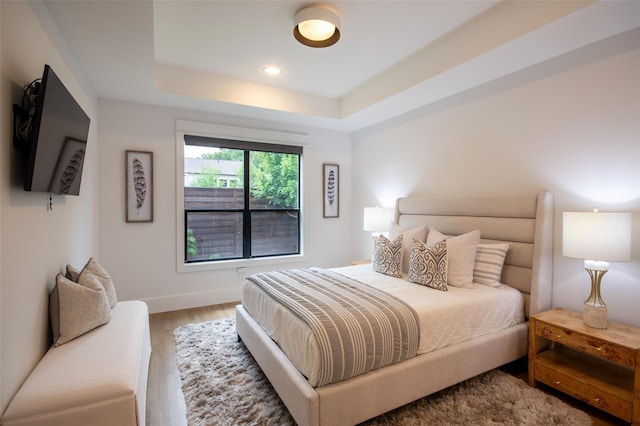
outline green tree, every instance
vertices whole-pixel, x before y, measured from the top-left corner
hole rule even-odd
[[[221,187],[219,178],[221,174],[221,170],[208,165],[202,165],[198,176],[196,176],[191,185],[194,187],[199,187],[216,188]],[[220,149],[219,151],[201,154],[198,158],[207,160],[226,161],[236,161],[242,164],[244,154],[242,150],[224,149]],[[242,187],[243,178],[242,177],[242,167],[241,164],[238,168],[236,175],[238,177],[238,181],[231,180],[229,183],[229,188],[235,188]]]
[[[212,188],[218,186],[218,178],[221,172],[220,169],[214,168],[208,165],[201,165],[200,172],[195,178],[191,185],[193,187],[199,187]]]
[[[197,240],[193,233],[193,230],[189,228],[188,230],[187,228],[187,250],[188,256],[189,258],[193,258],[197,256],[199,251],[197,244]]]
[[[243,161],[244,155],[243,150],[225,149],[220,149],[219,151],[211,153],[204,153],[199,156],[203,159],[216,160]]]
[[[298,208],[299,181],[298,164],[298,156],[293,154],[287,154],[251,151],[251,166],[250,173],[251,189],[252,195],[256,198],[265,198],[271,205],[286,208]]]
[[[253,197],[266,199],[272,206],[284,208],[297,208],[299,202],[298,198],[299,192],[299,156],[292,154],[287,154],[268,152],[250,151],[250,169],[251,193]],[[199,158],[211,160],[239,161],[240,165],[237,171],[238,182],[230,181],[230,187],[234,188],[241,187],[244,179],[242,163],[244,158],[242,150],[222,149],[218,152],[202,154]],[[219,187],[219,178],[222,170],[208,165],[203,165],[192,183],[192,187],[202,187],[215,188]]]

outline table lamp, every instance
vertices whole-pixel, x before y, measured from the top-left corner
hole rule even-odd
[[[394,208],[364,207],[363,230],[371,232],[373,237],[388,232],[393,218]]]
[[[583,323],[591,328],[607,329],[607,308],[601,296],[601,282],[602,278],[609,268],[609,261],[630,261],[631,233],[631,213],[600,212],[595,208],[593,212],[563,212],[563,231],[562,236],[563,256],[584,259],[584,267],[591,277],[591,291],[584,303],[583,318]]]

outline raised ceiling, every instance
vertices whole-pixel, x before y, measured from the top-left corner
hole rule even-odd
[[[585,1],[338,1],[325,3],[337,12],[341,19],[341,40],[335,45],[321,50],[300,45],[292,36],[294,14],[310,2],[291,1],[63,1],[45,1],[46,8],[70,49],[77,66],[100,97],[282,121],[352,131],[377,123],[603,39],[640,26],[640,2],[607,0],[597,2]],[[260,72],[265,65],[279,65],[284,72],[275,78]]]

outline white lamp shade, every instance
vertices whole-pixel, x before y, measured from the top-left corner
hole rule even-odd
[[[393,219],[394,208],[364,207],[363,229],[364,231],[375,232],[386,232],[390,229],[390,224]]]
[[[630,261],[631,235],[631,213],[598,212],[563,212],[563,256],[578,258],[586,260],[607,261]]]

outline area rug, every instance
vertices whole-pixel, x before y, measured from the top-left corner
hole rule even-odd
[[[174,331],[178,367],[181,376],[187,411],[188,426],[241,425],[295,425],[294,421],[270,384],[242,342],[237,339],[234,318],[213,321],[182,326]],[[591,425],[591,420],[586,414],[539,390],[531,388],[523,381],[499,370],[494,370],[404,406],[363,423],[367,426],[379,425],[400,426],[427,425],[431,426],[470,425],[581,425]]]

